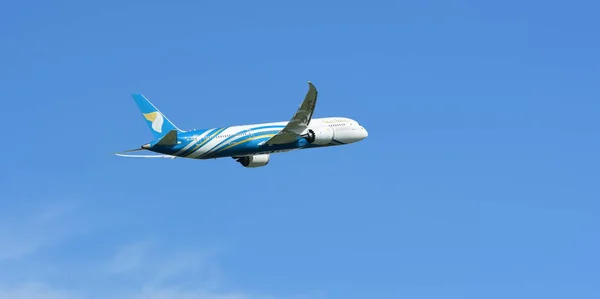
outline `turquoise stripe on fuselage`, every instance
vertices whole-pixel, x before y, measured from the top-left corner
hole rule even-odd
[[[205,148],[212,141],[220,136],[225,130],[236,127],[228,127],[214,128],[206,130],[198,130],[185,132],[178,135],[179,144],[172,147],[155,146],[153,149],[158,152],[171,155],[176,155],[182,157],[188,157],[198,151],[204,151],[201,155],[194,158],[202,159],[212,157],[212,153],[220,148],[228,146],[232,143],[240,142],[247,138],[252,138],[264,134],[275,134],[285,127],[282,125],[267,125],[244,129],[240,125],[240,131],[232,134],[207,150]],[[258,133],[259,130],[269,129],[274,129]],[[197,137],[205,133],[207,133],[201,138],[197,140]],[[187,148],[183,152],[177,153],[185,148]],[[245,133],[249,133],[249,135],[241,136]],[[239,150],[240,146],[233,146]]]
[[[226,147],[233,143],[241,142],[247,139],[253,138],[259,135],[268,134],[277,134],[285,126],[262,126],[243,130],[228,137],[210,149],[205,153],[198,158],[202,158],[210,156],[213,152],[218,150],[223,147]],[[257,132],[260,130],[267,129],[270,128],[276,128],[276,130],[263,131]],[[248,135],[240,136],[245,133],[251,133]],[[234,140],[234,138],[238,138]]]
[[[258,149],[258,143],[265,141],[269,139],[273,136],[279,132],[279,130],[275,130],[269,131],[258,132],[253,135],[247,136],[233,140],[222,145],[218,149],[214,148],[210,151],[198,158],[204,159],[227,156],[234,155],[240,155],[250,153]]]
[[[304,138],[299,138],[294,142],[287,144],[267,146],[260,144],[272,137],[273,136],[266,136],[259,138],[254,139],[257,136],[252,136],[250,141],[219,151],[214,152],[202,158],[203,159],[222,158],[220,157],[239,156],[255,154],[265,152],[269,152],[276,151],[297,149],[305,147],[308,143]]]
[[[250,128],[243,128],[243,126],[239,126],[239,131],[231,134],[216,144],[207,149],[206,147],[228,129],[233,129],[237,127],[225,127],[191,131],[180,133],[178,137],[180,143],[172,147],[167,147],[157,146],[153,148],[157,152],[174,155],[185,148],[187,149],[176,155],[182,157],[189,157],[193,154],[195,159],[209,159],[232,156],[238,156],[279,151],[283,151],[304,148],[326,147],[334,145],[345,144],[334,139],[330,144],[322,145],[310,144],[303,138],[299,138],[294,142],[288,144],[265,146],[261,144],[282,130],[285,125],[267,125]],[[204,134],[203,138],[197,139],[198,136]]]
[[[222,132],[228,128],[229,127],[222,127],[224,128],[220,128],[212,129],[212,131],[199,140],[195,141],[196,144],[189,149],[187,152],[179,156],[187,157],[199,150],[204,146],[217,137]]]
[[[176,152],[177,156],[185,156],[189,154],[195,150],[195,147],[205,140],[207,136],[209,136],[214,133],[215,129],[210,129],[206,130],[197,130],[185,133],[178,136],[179,141],[185,144],[182,149]],[[204,137],[198,138],[200,136],[204,134],[206,133]],[[178,152],[182,150],[184,152]]]

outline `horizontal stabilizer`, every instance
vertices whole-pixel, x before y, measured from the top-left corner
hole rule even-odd
[[[124,153],[128,152],[132,152],[146,150],[143,148],[135,148],[137,149],[132,149],[123,151]]]
[[[118,153],[115,154],[115,155],[123,157],[134,158],[168,158],[173,159],[177,158],[177,156],[167,155],[139,155],[131,154],[133,155]]]
[[[173,129],[174,130],[171,130],[160,139],[155,145],[168,146],[172,146],[176,144],[177,144],[177,130]]]

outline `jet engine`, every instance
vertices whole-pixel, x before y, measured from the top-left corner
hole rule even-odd
[[[250,168],[259,167],[260,167],[264,166],[268,164],[270,159],[270,155],[268,154],[260,154],[258,155],[246,156],[237,158],[237,160],[242,166]]]
[[[308,142],[312,144],[313,143],[319,145],[326,145],[330,143],[333,139],[335,135],[333,130],[332,128],[327,126],[328,127],[322,127],[314,129],[309,129],[307,133],[302,136],[308,141]]]

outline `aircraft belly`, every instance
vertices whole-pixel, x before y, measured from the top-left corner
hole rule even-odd
[[[201,158],[208,159],[225,157],[238,156],[244,156],[261,154],[283,152],[301,148],[305,145],[302,143],[293,143],[281,145],[277,145],[269,146],[263,144],[265,140],[252,140],[252,141],[237,145],[232,146],[223,150],[208,154]]]

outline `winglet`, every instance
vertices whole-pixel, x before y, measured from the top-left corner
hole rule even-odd
[[[305,96],[304,100],[292,118],[281,131],[274,136],[265,143],[268,145],[283,144],[292,142],[304,132],[308,127],[312,118],[317,102],[318,91],[311,81],[308,81],[309,89]]]

